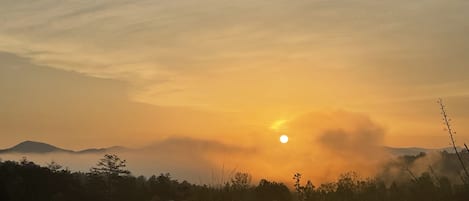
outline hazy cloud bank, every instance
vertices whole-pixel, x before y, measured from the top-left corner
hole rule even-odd
[[[386,154],[382,149],[382,139],[385,131],[364,115],[342,111],[327,113],[310,113],[286,123],[285,127],[289,129],[290,142],[286,144],[279,144],[277,134],[267,133],[256,133],[258,141],[255,145],[244,145],[236,142],[226,143],[216,140],[210,140],[182,137],[172,137],[151,144],[142,148],[137,148],[117,153],[129,161],[129,168],[136,174],[152,175],[162,172],[170,172],[178,178],[187,179],[191,181],[216,184],[227,180],[232,173],[236,171],[250,172],[256,180],[262,178],[275,179],[290,182],[291,175],[298,171],[316,182],[323,182],[333,180],[341,173],[349,171],[356,171],[365,176],[372,176],[387,159]],[[101,155],[83,155],[49,154],[47,155],[27,155],[30,159],[36,161],[47,162],[53,159],[75,170],[87,171]],[[14,154],[1,157],[4,159],[19,159],[21,155]]]

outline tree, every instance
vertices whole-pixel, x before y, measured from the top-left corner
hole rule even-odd
[[[105,154],[103,158],[99,160],[96,166],[97,167],[92,167],[90,171],[95,174],[100,175],[111,176],[116,177],[122,176],[126,176],[130,175],[130,171],[126,169],[125,170],[126,164],[126,160],[124,160],[120,159],[117,155],[113,154]]]
[[[255,189],[256,200],[261,201],[274,201],[272,200],[281,201],[291,201],[291,195],[289,190],[283,183],[271,182],[264,179],[262,179],[259,183],[259,184]]]
[[[299,201],[305,201],[314,199],[314,189],[315,187],[309,179],[304,187],[301,184],[301,176],[303,176],[299,173],[295,173],[293,177],[295,190],[296,190],[298,198]]]
[[[116,200],[115,195],[117,191],[118,184],[123,181],[123,176],[130,176],[130,170],[125,169],[126,165],[126,160],[120,159],[117,155],[113,154],[105,154],[103,158],[99,160],[96,167],[91,167],[90,172],[93,177],[94,181],[92,182],[98,182],[103,181],[106,187],[105,196],[107,197],[106,200]]]
[[[54,161],[51,161],[51,162],[47,164],[47,166],[52,172],[56,172],[60,171],[63,167],[63,166]]]
[[[248,173],[237,172],[231,180],[232,187],[236,189],[247,189],[249,186],[251,182],[252,176]]]

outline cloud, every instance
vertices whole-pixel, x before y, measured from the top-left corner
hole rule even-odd
[[[212,140],[197,139],[185,137],[172,137],[153,144],[144,148],[144,150],[161,151],[169,152],[174,153],[183,153],[189,155],[202,155],[208,153],[231,154],[235,153],[238,154],[246,154],[250,153],[255,154],[256,150],[252,148],[242,148],[238,146],[225,144],[218,141]]]
[[[368,153],[368,148],[374,148],[379,149],[382,144],[382,132],[378,131],[369,130],[367,127],[357,133],[350,133],[343,130],[331,130],[327,131],[320,136],[318,140],[326,149],[342,154],[347,155],[353,155],[358,153],[356,152],[361,152],[360,154]]]
[[[289,143],[285,144],[280,143],[276,134],[269,132],[257,132],[251,134],[254,143],[239,143],[242,141],[223,141],[221,133],[218,138],[205,139],[201,137],[182,137],[174,136],[159,140],[142,148],[134,147],[133,151],[125,151],[117,153],[128,161],[130,170],[137,175],[142,174],[146,175],[157,174],[161,172],[170,172],[177,178],[198,182],[218,184],[223,180],[227,180],[232,173],[236,171],[250,172],[255,180],[263,178],[279,180],[290,183],[292,175],[297,172],[303,173],[305,178],[311,179],[315,184],[334,180],[339,174],[349,171],[356,171],[364,176],[372,176],[386,158],[379,148],[381,144],[380,138],[384,135],[384,130],[369,119],[366,115],[343,111],[336,112],[316,112],[306,114],[285,123],[290,137]],[[44,164],[53,159],[72,169],[85,171],[96,162],[100,155],[37,155],[27,156],[32,160],[39,161]],[[3,159],[20,159],[21,155],[12,155],[10,156],[2,156]],[[339,130],[342,132],[330,132]],[[57,144],[64,148],[68,147]]]
[[[240,97],[254,97],[261,102],[275,102],[277,106],[282,103],[282,95],[287,95],[304,104],[315,105],[334,102],[344,104],[341,97],[348,97],[347,102],[362,102],[373,97],[369,93],[389,99],[396,98],[400,94],[422,97],[429,94],[417,86],[408,92],[400,90],[402,85],[424,85],[430,83],[448,83],[456,80],[465,83],[467,58],[463,56],[468,45],[464,27],[467,17],[467,4],[461,1],[445,2],[426,0],[416,4],[406,1],[381,1],[361,0],[352,2],[334,1],[304,1],[287,2],[282,0],[268,1],[263,0],[245,1],[184,0],[175,2],[165,1],[86,1],[75,3],[46,0],[33,3],[18,1],[2,1],[0,37],[0,50],[18,54],[44,66],[78,72],[95,77],[122,80],[132,85],[130,95],[133,100],[160,105],[208,107],[236,110],[236,106],[250,104],[250,100],[226,98],[230,91]],[[242,83],[257,80],[258,87],[251,86],[249,91]],[[328,93],[320,88],[325,85],[336,93]],[[305,95],[307,91],[316,91],[315,95]],[[348,84],[347,92],[340,88]],[[354,92],[354,98],[350,98],[348,92]],[[304,88],[296,92],[290,88]],[[288,82],[289,88],[282,87]]]
[[[402,0],[394,1],[383,1],[361,0],[350,2],[340,1],[302,0],[291,2],[281,0],[227,1],[223,0],[141,1],[115,0],[68,2],[59,2],[48,0],[33,2],[3,0],[0,10],[0,50],[15,54],[43,67],[75,72],[89,77],[116,80],[126,84],[125,95],[130,101],[162,106],[189,107],[204,110],[229,112],[246,123],[260,124],[298,115],[312,109],[339,108],[367,113],[380,121],[386,121],[396,135],[438,136],[437,131],[420,126],[428,122],[433,105],[421,104],[411,100],[431,101],[439,97],[467,96],[467,66],[469,60],[466,54],[469,44],[466,27],[468,4],[462,1],[443,2],[432,0],[426,0],[416,3]],[[411,146],[407,142],[396,137],[396,144]],[[431,146],[436,147],[440,140],[432,140]],[[461,110],[468,107],[458,106]]]
[[[290,141],[286,144],[281,144],[278,140],[278,136],[270,132],[255,132],[252,137],[256,143],[243,145],[235,141],[228,143],[221,143],[217,139],[208,140],[193,138],[169,138],[153,144],[145,149],[153,153],[162,153],[157,155],[168,155],[171,160],[175,160],[190,167],[194,164],[201,164],[193,159],[207,165],[205,170],[214,170],[220,179],[223,167],[226,174],[234,170],[250,172],[255,180],[263,178],[279,180],[289,183],[293,174],[297,172],[303,173],[304,177],[310,179],[317,184],[323,182],[335,180],[339,174],[350,171],[355,171],[365,177],[375,175],[384,163],[388,162],[389,156],[382,148],[385,129],[373,121],[365,114],[340,110],[329,112],[311,112],[285,122],[282,130],[277,132],[289,135]],[[206,171],[203,175],[211,175]]]
[[[0,52],[0,59],[3,65],[0,69],[0,94],[4,97],[0,99],[1,108],[0,119],[2,142],[4,146],[13,144],[19,141],[28,140],[43,141],[54,144],[61,144],[66,147],[74,149],[88,148],[85,146],[109,146],[118,145],[133,146],[145,144],[149,141],[161,140],[168,137],[201,135],[204,139],[217,135],[222,131],[228,135],[234,131],[242,128],[236,121],[222,113],[198,110],[186,107],[168,107],[152,105],[130,101],[127,93],[128,85],[123,81],[90,77],[79,73],[53,69],[31,63],[28,59],[11,54]]]
[[[339,174],[350,171],[355,171],[364,177],[373,176],[377,173],[382,164],[387,162],[390,158],[388,154],[382,148],[385,129],[373,121],[365,114],[350,112],[341,110],[330,112],[313,112],[302,115],[285,122],[281,129],[274,133],[268,132],[257,133],[253,136],[255,143],[248,149],[228,152],[224,149],[220,150],[211,150],[217,153],[223,153],[224,156],[214,155],[210,157],[219,168],[223,164],[226,169],[240,168],[253,174],[254,179],[266,178],[279,180],[289,183],[292,175],[297,172],[301,172],[305,178],[312,179],[315,184],[335,180]],[[287,144],[281,144],[278,140],[280,133],[285,133],[291,138]]]

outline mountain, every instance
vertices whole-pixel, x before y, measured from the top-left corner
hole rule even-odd
[[[86,149],[75,152],[76,153],[82,154],[93,153],[98,153],[115,152],[119,152],[131,150],[125,147],[119,146],[112,146],[114,147],[102,148],[94,148]]]
[[[2,150],[0,150],[0,153],[42,153],[59,152],[63,152],[72,153],[73,151],[68,150],[60,148],[59,148],[55,146],[40,142],[30,141],[24,141],[10,148]]]
[[[112,152],[123,151],[128,150],[128,149],[124,147],[120,147],[116,146],[107,148],[92,148],[79,151],[76,151],[65,149],[60,148],[52,145],[41,142],[29,141],[24,141],[10,148],[6,149],[0,150],[0,154],[5,153],[33,153],[37,154],[52,153],[61,153],[84,154],[101,153]]]
[[[90,148],[78,151],[75,151],[61,148],[45,143],[41,142],[29,141],[24,141],[10,148],[6,149],[0,150],[0,154],[7,153],[33,153],[37,154],[52,153],[68,153],[77,154],[114,153],[119,152],[130,151],[133,150],[125,147],[116,146],[105,148]],[[406,155],[417,155],[422,152],[428,153],[434,151],[445,151],[450,153],[454,153],[453,147],[449,147],[438,149],[431,149],[416,147],[382,147],[385,151],[393,155],[399,156]],[[177,142],[170,142],[175,146],[185,146],[184,141],[176,143]],[[165,144],[157,144],[157,147],[167,150],[171,148],[163,145]],[[202,147],[205,147],[211,144],[204,143],[206,144],[199,145]],[[462,150],[464,149],[458,146],[458,150]]]
[[[389,147],[384,147],[385,151],[393,155],[399,155],[397,156],[406,155],[416,155],[421,153],[422,152],[426,153],[432,151],[431,149],[428,149],[416,147],[407,147],[403,148]]]
[[[416,147],[384,147],[385,151],[393,155],[401,156],[404,155],[417,155],[423,152],[425,153],[432,152],[440,152],[445,151],[449,153],[454,153],[454,148],[452,147],[448,147],[436,149],[432,149]],[[458,151],[465,152],[465,149],[461,147],[457,147]]]

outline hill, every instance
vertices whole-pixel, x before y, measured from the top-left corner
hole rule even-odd
[[[126,148],[117,146],[106,148],[91,148],[78,151],[75,151],[67,149],[60,148],[56,146],[41,142],[31,141],[24,141],[12,147],[6,149],[0,150],[0,154],[9,153],[31,153],[35,154],[56,153],[67,153],[82,154],[99,153],[103,153],[111,151],[119,151],[126,150]]]

